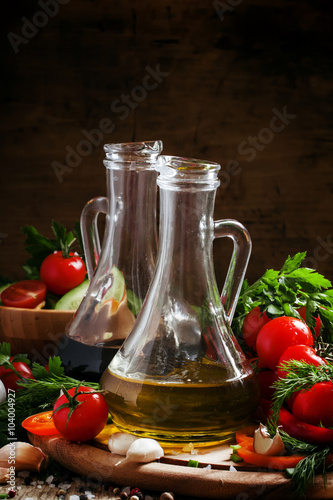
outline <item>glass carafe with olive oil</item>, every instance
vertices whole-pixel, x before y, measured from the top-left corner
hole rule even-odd
[[[190,441],[198,445],[219,442],[229,439],[236,430],[248,422],[259,400],[259,389],[254,375],[230,328],[231,321],[251,251],[251,240],[245,228],[235,220],[213,221],[215,196],[218,185],[218,164],[198,160],[175,157],[162,157],[157,183],[160,189],[160,226],[158,256],[154,276],[141,311],[131,332],[102,376],[101,385],[107,391],[106,398],[115,424],[120,430],[155,439],[165,443],[184,443]],[[222,293],[218,292],[213,265],[213,240],[217,237],[231,237],[235,245]]]

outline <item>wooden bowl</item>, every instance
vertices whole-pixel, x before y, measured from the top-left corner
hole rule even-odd
[[[47,362],[49,357],[56,355],[64,333],[65,327],[74,315],[75,311],[63,311],[40,309],[29,309],[0,306],[0,341],[11,343],[11,354],[27,354],[32,362],[36,361],[43,364]]]

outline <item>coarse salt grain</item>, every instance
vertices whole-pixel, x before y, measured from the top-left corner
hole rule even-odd
[[[58,483],[58,488],[61,489],[68,490],[71,486],[71,484],[69,483],[60,483],[59,485]]]
[[[71,495],[69,498],[69,500],[80,500],[80,497],[77,495]]]
[[[232,471],[237,472],[237,469],[233,466],[232,465],[229,467],[229,471]]]
[[[203,469],[211,469],[212,468],[211,464],[206,465],[208,466],[203,467]]]
[[[52,482],[54,478],[54,477],[55,476],[51,475],[47,477],[45,481],[46,483],[50,485]]]

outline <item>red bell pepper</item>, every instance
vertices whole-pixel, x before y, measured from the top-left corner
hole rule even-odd
[[[307,443],[317,445],[333,445],[333,429],[317,426],[303,422],[298,419],[287,410],[285,408],[281,408],[279,415],[279,425],[281,425],[283,430],[291,436],[295,438],[306,442]]]

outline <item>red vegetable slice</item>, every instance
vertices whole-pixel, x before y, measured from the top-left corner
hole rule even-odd
[[[25,419],[22,423],[22,427],[28,431],[34,434],[41,435],[50,435],[59,434],[59,432],[55,427],[52,415],[53,415],[53,411],[47,411],[37,414],[33,415]]]
[[[5,306],[11,307],[26,308],[32,309],[36,307],[45,300],[46,294],[46,285],[42,281],[36,280],[26,280],[15,283],[4,290],[1,294],[1,300]]]

